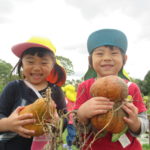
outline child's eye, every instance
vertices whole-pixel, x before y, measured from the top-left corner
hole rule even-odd
[[[42,62],[43,66],[44,65],[48,64],[48,62]]]
[[[96,54],[102,56],[103,54],[104,53],[100,52]]]
[[[28,61],[29,64],[33,64],[35,62],[31,61]]]
[[[103,52],[102,51],[98,51],[94,54],[99,55],[103,55]]]
[[[115,51],[111,53],[114,55],[118,54],[118,52],[115,52]]]

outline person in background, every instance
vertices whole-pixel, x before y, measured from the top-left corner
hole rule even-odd
[[[31,150],[31,146],[33,138],[32,139],[31,134],[35,132],[24,128],[23,126],[27,124],[35,123],[36,121],[31,114],[18,115],[23,108],[23,106],[28,105],[32,103],[37,99],[45,95],[46,89],[50,87],[52,92],[51,96],[54,101],[55,105],[52,107],[56,107],[59,116],[59,110],[63,110],[66,111],[66,106],[65,99],[62,89],[61,91],[61,86],[65,83],[66,77],[66,73],[63,67],[57,64],[55,54],[56,50],[55,48],[49,39],[41,37],[32,37],[26,42],[17,44],[12,47],[12,52],[20,59],[14,69],[15,71],[17,68],[17,72],[21,79],[17,80],[8,83],[0,96],[0,133],[1,131],[0,138],[0,150]],[[41,150],[46,142],[41,139],[41,141],[33,141],[32,149]]]
[[[90,94],[90,88],[96,79],[111,75],[115,75],[118,76],[120,71],[122,71],[123,67],[127,61],[127,57],[126,53],[127,49],[127,38],[125,34],[121,31],[116,29],[100,29],[90,34],[89,38],[88,36],[87,46],[89,54],[89,66],[90,66],[88,71],[91,73],[91,70],[96,73],[96,77],[90,78],[79,84],[77,92],[77,98],[76,102],[75,109],[77,109],[77,115],[80,123],[81,121],[87,127],[90,123],[90,119],[94,116],[99,114],[103,114],[107,112],[113,108],[114,103],[109,100],[108,98],[104,97],[92,97]],[[112,134],[108,133],[103,137],[97,139],[92,143],[91,147],[88,147],[95,136],[90,137],[84,144],[82,149],[87,150],[87,148],[90,148],[93,150],[142,150],[142,146],[136,137],[142,134],[147,130],[148,126],[148,121],[146,113],[146,108],[143,102],[142,96],[139,87],[134,83],[124,79],[128,86],[128,94],[132,96],[133,102],[125,103],[122,108],[128,115],[122,119],[127,123],[128,127],[127,132],[122,135],[116,142],[112,142]]]
[[[63,91],[65,92],[67,107],[68,112],[70,112],[74,110],[75,100],[76,102],[76,96],[77,94],[75,86],[71,85],[72,84],[67,84],[67,85],[63,87]],[[73,124],[73,118],[72,113],[70,113],[67,127],[67,133],[66,140],[67,144],[64,144],[63,147],[69,150],[72,150],[72,146],[75,140],[76,134],[76,130]]]

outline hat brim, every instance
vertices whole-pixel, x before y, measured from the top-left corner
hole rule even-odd
[[[13,53],[18,57],[20,58],[23,52],[29,48],[34,47],[40,47],[45,48],[53,52],[51,49],[46,46],[36,43],[29,42],[25,42],[23,43],[22,43],[15,45],[11,48]]]

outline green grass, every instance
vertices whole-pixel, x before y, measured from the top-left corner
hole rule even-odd
[[[147,114],[149,114],[150,116],[150,108],[147,112]]]
[[[143,146],[143,150],[150,150],[150,145],[148,144],[143,144],[142,148]]]

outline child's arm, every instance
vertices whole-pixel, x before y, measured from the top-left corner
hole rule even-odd
[[[143,113],[138,114],[138,110],[136,106],[133,105],[135,104],[129,103],[128,103],[124,105],[123,108],[126,111],[128,115],[128,117],[124,117],[124,119],[128,125],[131,132],[133,136],[138,136],[143,133],[148,129],[148,121],[146,113],[143,112]]]
[[[138,117],[138,110],[136,106],[135,107],[133,103],[126,103],[125,105],[124,103],[123,110],[129,115],[126,117],[124,117],[125,122],[128,124],[129,129],[133,132],[138,134],[140,132],[141,124],[140,119]]]
[[[31,138],[31,136],[30,135],[34,133],[34,131],[28,130],[24,128],[23,129],[23,125],[30,124],[35,122],[35,119],[32,118],[32,114],[28,114],[20,115],[19,117],[19,111],[24,107],[19,107],[8,117],[7,117],[0,119],[0,130],[1,132],[10,131],[18,133],[19,135],[24,137],[27,138]]]
[[[109,99],[102,97],[94,97],[88,100],[80,106],[77,112],[80,122],[81,122],[86,124],[87,123],[89,119],[98,114],[103,114],[107,112],[109,110],[113,108],[113,104],[115,103],[109,101]]]
[[[130,106],[129,105],[132,107],[128,107],[129,115],[128,119],[125,119],[129,125],[130,131],[133,136],[138,136],[143,133],[148,129],[148,119],[146,113],[143,112],[146,112],[146,108],[143,102],[142,94],[141,93],[140,89],[137,84],[133,83],[131,83],[128,90],[129,91],[129,95],[131,95],[133,100],[133,103],[129,103],[126,105]],[[138,120],[138,122],[135,121],[132,125],[131,121],[132,122],[131,120],[133,119],[134,121],[134,118],[136,118],[135,120]],[[136,112],[137,110],[136,115],[133,110],[136,109],[137,109]],[[138,126],[140,127],[136,130],[134,129],[138,127]],[[133,130],[131,129],[134,128]],[[128,122],[129,120],[129,124]]]

